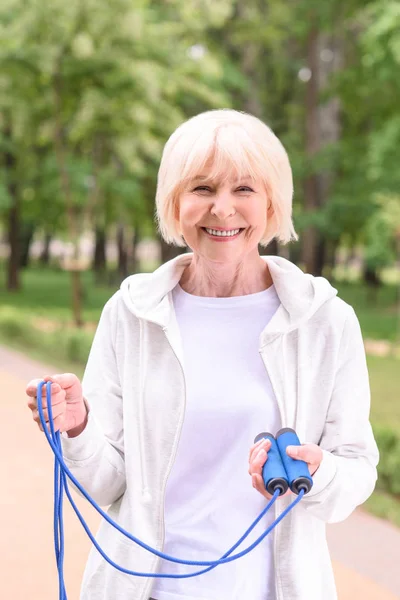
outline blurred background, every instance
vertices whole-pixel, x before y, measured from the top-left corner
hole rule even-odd
[[[129,273],[152,270],[181,251],[160,241],[154,224],[154,201],[157,171],[163,146],[175,127],[191,116],[208,109],[230,107],[252,113],[268,123],[287,148],[295,179],[294,220],[301,241],[284,247],[273,242],[263,253],[283,255],[310,273],[327,276],[338,289],[341,297],[354,306],[361,323],[368,357],[372,394],[372,422],[381,453],[378,488],[366,505],[367,510],[400,526],[400,152],[400,3],[396,0],[112,0],[50,0],[1,0],[0,19],[0,344],[23,351],[28,356],[82,374],[102,306]]]

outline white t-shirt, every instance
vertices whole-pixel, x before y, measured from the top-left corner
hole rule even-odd
[[[281,426],[278,408],[267,372],[259,353],[259,336],[279,306],[279,299],[273,286],[262,292],[238,297],[218,298],[199,297],[187,293],[178,285],[173,291],[173,300],[182,339],[186,388],[186,411],[176,458],[167,484],[165,504],[165,553],[188,560],[214,560],[221,557],[242,535],[266,505],[266,500],[253,488],[248,471],[248,454],[256,435],[263,431],[276,432]],[[261,544],[247,555],[233,562],[218,566],[208,573],[188,579],[156,579],[150,596],[158,600],[275,600],[272,537],[271,533]],[[235,553],[250,545],[274,520],[271,509]],[[160,572],[181,574],[194,572],[206,567],[195,567],[162,561]]]

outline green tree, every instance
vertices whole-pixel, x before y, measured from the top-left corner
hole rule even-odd
[[[49,149],[47,166],[56,164],[58,179],[58,194],[64,207],[65,229],[74,249],[70,266],[72,281],[74,319],[79,326],[82,322],[81,305],[79,239],[84,228],[90,225],[105,232],[112,223],[128,221],[132,226],[149,217],[149,196],[146,189],[155,179],[156,166],[166,137],[184,117],[189,98],[207,108],[225,103],[227,97],[223,92],[216,61],[209,54],[201,60],[193,60],[189,52],[193,44],[192,32],[188,34],[180,23],[160,17],[160,4],[144,0],[133,7],[129,0],[117,0],[113,3],[72,0],[68,3],[56,0],[48,6],[17,0],[6,0],[0,14],[4,42],[0,58],[5,73],[8,94],[4,94],[0,108],[3,118],[9,109],[15,124],[15,107],[21,106],[24,125],[7,131],[14,141],[7,166],[7,176],[10,182],[15,181],[18,157],[35,153],[38,147]],[[21,207],[21,194],[9,183],[3,196],[9,202],[13,194]],[[18,144],[17,128],[23,139],[29,124],[32,131],[29,143]],[[11,252],[10,269],[15,272],[18,263]],[[183,96],[187,101],[182,108],[179,101]]]

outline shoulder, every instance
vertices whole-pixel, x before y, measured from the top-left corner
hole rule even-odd
[[[111,317],[117,314],[119,310],[121,305],[122,299],[121,291],[117,290],[106,302],[103,307],[101,317],[106,316]]]
[[[124,294],[123,290],[119,289],[108,299],[104,306],[102,310],[101,319],[105,319],[114,324],[122,320],[123,321],[128,320],[137,319],[134,313],[130,309],[127,305],[126,298],[124,298]]]
[[[338,296],[332,298],[321,307],[318,312],[330,321],[343,322],[356,318],[355,312],[353,307]]]
[[[313,316],[310,322],[311,326],[321,331],[330,336],[333,334],[339,339],[347,338],[353,334],[362,335],[358,318],[353,307],[338,296],[336,296],[325,303]]]
[[[133,317],[132,313],[126,307],[121,290],[117,290],[105,303],[101,312],[99,322],[99,326],[108,327],[115,332],[122,320],[125,321],[129,318],[132,319]]]

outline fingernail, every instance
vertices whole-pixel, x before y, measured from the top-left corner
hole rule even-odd
[[[298,454],[298,448],[295,446],[287,446],[287,452],[291,454],[293,456],[297,456]]]

